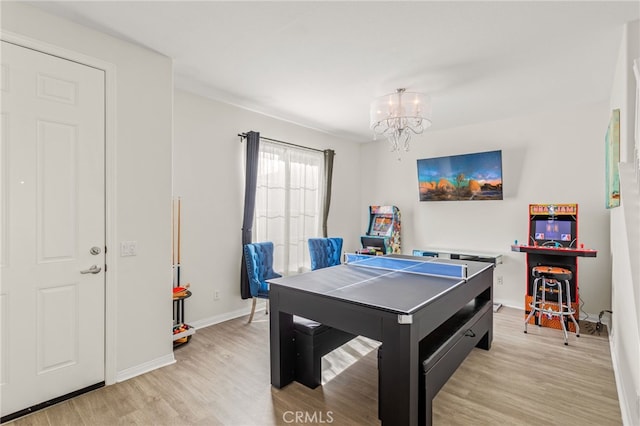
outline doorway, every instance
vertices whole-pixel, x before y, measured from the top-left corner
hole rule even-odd
[[[2,169],[0,220],[2,231],[0,239],[0,312],[2,323],[0,330],[0,382],[2,418],[79,390],[102,384],[105,380],[105,228],[105,71],[2,41],[2,122],[0,165]]]

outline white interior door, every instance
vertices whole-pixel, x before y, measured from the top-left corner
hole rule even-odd
[[[0,210],[0,408],[3,416],[104,381],[105,251],[105,194],[104,171],[105,118],[104,71],[2,41],[1,50],[1,119],[0,188],[2,199]]]

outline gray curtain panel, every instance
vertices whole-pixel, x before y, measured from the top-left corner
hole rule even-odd
[[[247,244],[252,242],[252,231],[255,205],[257,178],[259,147],[260,136],[259,132],[251,131],[246,134],[246,169],[245,188],[244,209],[242,229],[242,247]],[[241,298],[246,299],[251,298],[249,286],[249,282],[245,264],[244,250],[241,249],[242,253],[241,274],[241,279],[240,283],[241,291]]]
[[[322,201],[322,232],[324,238],[328,237],[327,224],[330,207],[333,163],[336,151],[327,149],[323,151],[324,155],[324,180],[323,184],[324,188],[324,198]]]

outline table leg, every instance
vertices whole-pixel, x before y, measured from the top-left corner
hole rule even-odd
[[[379,415],[383,425],[398,425],[417,426],[418,420],[419,373],[421,374],[419,366],[419,341],[416,328],[411,324],[398,324],[396,319],[391,318],[383,320],[383,330],[382,351],[380,359]]]
[[[278,293],[272,290],[270,293],[270,354],[271,384],[277,388],[282,388],[294,380],[295,376],[295,361],[296,355],[294,338],[293,315],[280,311]]]
[[[488,313],[490,320],[490,324],[488,328],[488,331],[478,343],[476,347],[486,350],[490,350],[493,338],[493,311]],[[491,286],[477,297],[476,303],[481,302],[484,300],[488,300],[493,307],[493,287]]]

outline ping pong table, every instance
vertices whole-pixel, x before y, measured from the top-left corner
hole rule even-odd
[[[429,339],[456,321],[457,315],[471,305],[482,307],[483,329],[471,344],[489,350],[492,339],[492,306],[493,265],[488,263],[448,259],[421,258],[401,255],[371,256],[346,254],[344,264],[295,275],[270,280],[270,337],[271,385],[280,389],[295,379],[295,351],[293,315],[298,315],[353,334],[365,336],[381,342],[383,350],[379,360],[379,417],[384,425],[416,425],[420,421],[431,425],[431,399],[466,356],[473,346],[461,355],[452,337]],[[426,403],[420,400],[421,375],[426,361],[421,358],[421,343],[437,340],[439,346],[429,356],[431,365],[439,364],[426,382]],[[453,327],[459,335],[469,335],[464,323],[461,331]],[[447,367],[447,363],[456,365]]]

